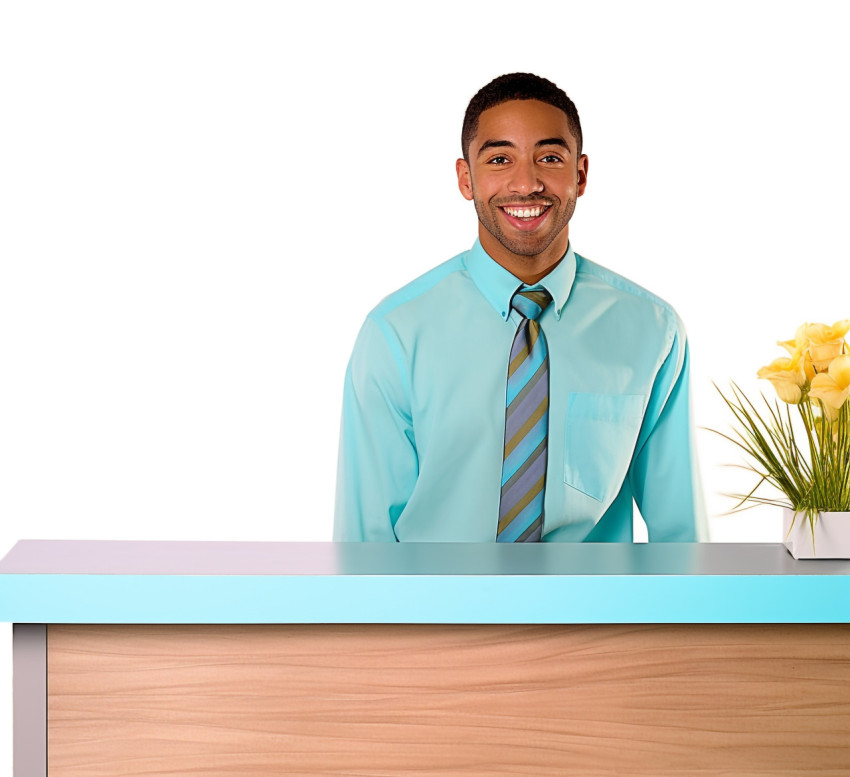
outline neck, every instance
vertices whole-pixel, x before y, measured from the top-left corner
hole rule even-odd
[[[540,254],[530,255],[515,254],[509,250],[500,242],[479,222],[479,241],[486,252],[495,261],[524,283],[528,285],[534,285],[555,268],[560,262],[566,253],[569,240],[568,233],[568,226],[564,227],[553,242]]]

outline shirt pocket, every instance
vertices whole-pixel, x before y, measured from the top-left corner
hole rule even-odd
[[[565,438],[564,483],[600,502],[610,502],[619,491],[626,476],[642,421],[645,399],[644,395],[617,395],[586,393],[570,393],[568,401]]]

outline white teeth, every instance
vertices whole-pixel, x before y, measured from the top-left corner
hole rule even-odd
[[[540,216],[545,211],[545,207],[541,206],[530,208],[516,208],[504,207],[505,212],[516,218],[535,218]]]

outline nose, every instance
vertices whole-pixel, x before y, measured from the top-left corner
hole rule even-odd
[[[518,161],[514,165],[513,170],[513,174],[508,184],[511,191],[520,194],[526,195],[543,191],[543,183],[539,180],[533,160]]]

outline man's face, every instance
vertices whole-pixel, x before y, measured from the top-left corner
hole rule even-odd
[[[577,197],[582,195],[586,186],[587,156],[577,156],[577,142],[571,133],[566,115],[558,108],[536,100],[512,100],[488,109],[481,114],[477,133],[470,143],[468,164],[461,158],[457,163],[458,181],[461,192],[466,199],[473,200],[481,226],[510,254],[526,257],[538,256],[547,252],[558,254],[557,259],[566,251],[568,233],[565,229],[574,211]]]

